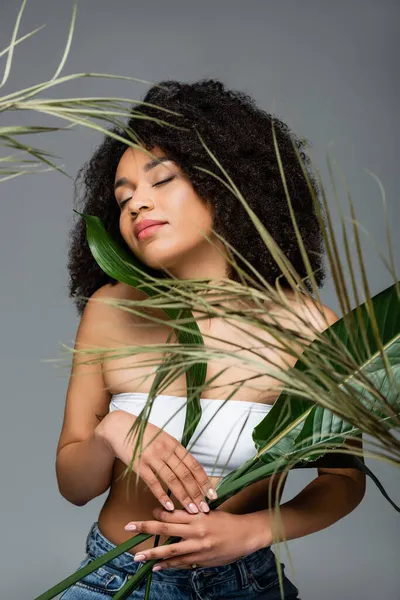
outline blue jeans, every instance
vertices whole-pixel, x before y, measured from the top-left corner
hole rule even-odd
[[[150,600],[234,600],[281,600],[279,582],[275,561],[275,556],[270,547],[266,547],[226,565],[211,567],[199,567],[191,570],[172,568],[153,573],[150,594]],[[135,574],[143,562],[134,562],[132,553],[125,552],[87,576],[69,588],[61,595],[59,600],[108,600],[126,583],[129,577]],[[85,566],[94,559],[117,547],[100,532],[97,521],[92,526],[86,540],[86,557],[79,565],[77,570]],[[285,600],[299,600],[297,589],[283,573]],[[143,600],[146,586],[146,578],[129,596],[129,600]],[[283,572],[285,565],[281,562]]]

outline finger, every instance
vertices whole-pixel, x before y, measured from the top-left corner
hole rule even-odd
[[[219,496],[216,491],[212,486],[209,478],[202,465],[188,452],[186,448],[181,445],[177,445],[175,448],[175,453],[178,457],[189,469],[193,475],[194,478],[205,495],[210,499],[215,499]]]
[[[153,494],[166,509],[173,511],[175,507],[169,497],[164,490],[159,480],[156,475],[149,466],[142,464],[140,471],[140,476],[150,489]]]
[[[155,475],[164,481],[173,494],[177,499],[186,509],[190,514],[195,514],[200,511],[179,478],[177,473],[167,464],[161,460],[155,460],[154,459],[150,469],[154,469]]]
[[[173,568],[192,569],[192,565],[194,564],[198,567],[209,566],[210,563],[204,562],[204,555],[197,552],[194,552],[177,557],[165,560],[155,564],[151,570],[156,571],[164,570],[168,568]]]
[[[165,511],[160,507],[156,507],[152,512],[153,517],[158,520],[173,523],[191,524],[199,515],[191,515],[185,510],[176,509],[172,512]]]
[[[190,553],[196,550],[196,544],[191,540],[183,541],[165,546],[160,546],[139,552],[134,556],[134,560],[137,561],[144,562],[150,560],[163,560],[167,558],[169,559]]]
[[[191,530],[189,526],[185,524],[173,524],[160,521],[152,521],[148,520],[146,521],[134,521],[130,522],[125,526],[125,530],[130,531],[134,531],[137,533],[143,533],[155,535],[176,536],[184,538],[188,536]]]
[[[166,462],[172,471],[179,479],[184,487],[188,496],[191,500],[191,503],[181,503],[185,506],[189,507],[189,511],[193,513],[200,511],[201,512],[209,512],[209,508],[207,502],[205,502],[203,489],[195,478],[193,473],[189,467],[190,461],[185,462],[175,454],[172,454],[166,461]],[[188,506],[193,503],[196,508]]]

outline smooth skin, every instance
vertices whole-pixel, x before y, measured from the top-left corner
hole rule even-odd
[[[171,331],[161,310],[147,309],[147,313],[161,321],[155,325],[143,317],[123,311],[103,302],[106,298],[140,300],[145,294],[124,284],[104,286],[95,292],[87,304],[77,332],[75,348],[100,347],[104,349],[122,346],[150,345],[149,354],[108,360],[106,351],[98,352],[99,364],[85,365],[85,358],[75,354],[67,396],[64,420],[57,451],[56,469],[60,492],[74,504],[83,505],[109,489],[109,493],[98,519],[100,531],[117,546],[133,535],[124,527],[129,523],[139,532],[160,534],[160,545],[172,534],[184,538],[180,543],[153,549],[154,537],[131,549],[137,560],[162,559],[162,567],[189,568],[191,564],[210,566],[226,564],[270,544],[278,531],[273,509],[279,477],[270,478],[252,485],[226,501],[215,511],[208,512],[207,503],[220,478],[207,476],[202,466],[170,435],[162,431],[142,455],[140,470],[138,460],[133,467],[135,474],[129,482],[121,477],[132,456],[132,443],[125,438],[137,417],[122,410],[108,413],[111,394],[125,392],[149,392],[154,375],[151,369],[142,364],[145,358],[163,358],[153,347],[165,343]],[[180,278],[206,278],[217,282],[226,277],[226,260],[222,243],[212,234],[213,217],[211,205],[198,197],[190,181],[176,164],[168,160],[154,161],[166,158],[160,149],[152,148],[153,159],[143,150],[128,148],[119,162],[115,177],[115,200],[120,208],[120,231],[131,251],[144,263]],[[360,503],[365,492],[365,475],[354,469],[331,469],[320,467],[316,478],[297,496],[280,507],[286,540],[293,539],[323,529],[349,513]],[[276,341],[255,328],[237,329],[233,322],[215,317],[197,322],[207,344],[216,348],[232,350],[232,343],[241,344],[243,357],[253,345],[252,332],[263,336],[263,357],[284,368],[295,365],[295,358],[272,346]],[[298,317],[287,314],[281,309],[268,307],[265,318],[272,312],[283,326],[302,333],[310,341],[338,318],[333,311],[308,297],[300,305],[289,290],[287,296]],[[236,392],[232,399],[273,404],[280,392],[278,381],[267,374]],[[230,367],[213,382],[213,388],[203,390],[202,398],[227,398],[237,380],[247,378],[254,373],[233,358],[229,360]],[[149,236],[138,240],[133,226],[145,218],[168,221]],[[161,392],[167,395],[186,396],[186,381],[183,375]],[[222,369],[221,362],[210,360],[207,369],[207,381]],[[145,439],[151,439],[158,428],[149,423]],[[170,488],[173,511],[168,510],[166,490]],[[273,503],[268,507],[269,489]],[[194,318],[200,314],[193,308]]]

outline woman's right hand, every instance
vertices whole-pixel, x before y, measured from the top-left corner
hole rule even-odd
[[[208,505],[204,500],[205,495],[212,499],[217,498],[217,494],[211,486],[209,478],[201,464],[194,458],[178,440],[165,431],[148,422],[143,434],[143,451],[140,457],[138,452],[133,463],[132,469],[141,477],[161,504],[168,510],[174,510],[174,506],[162,486],[158,478],[164,481],[176,498],[191,514],[210,511]],[[95,432],[111,449],[117,458],[128,466],[131,462],[136,441],[136,435],[127,439],[127,435],[137,417],[129,412],[117,410],[106,415],[97,427]]]

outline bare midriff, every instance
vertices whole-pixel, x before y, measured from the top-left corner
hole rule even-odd
[[[130,483],[126,478],[120,477],[126,468],[122,462],[116,459],[114,464],[112,485],[107,499],[101,510],[98,520],[98,525],[101,533],[113,543],[119,545],[131,538],[133,534],[124,530],[125,525],[131,521],[155,520],[152,511],[157,507],[161,507],[160,503],[140,478],[136,484],[136,475],[132,472],[132,479]],[[251,485],[222,503],[217,510],[222,510],[236,514],[241,514],[253,512],[267,508],[270,493],[272,501],[270,505],[274,506],[278,477],[276,476],[272,482],[270,478]],[[133,547],[129,552],[133,554],[142,549],[147,549],[153,547],[155,538],[153,537]],[[181,505],[172,494],[171,498],[176,509],[182,509]],[[216,486],[220,479],[216,477],[210,477],[211,485]],[[160,545],[168,538],[161,535],[159,543]],[[281,483],[279,497],[281,496],[284,487]]]

